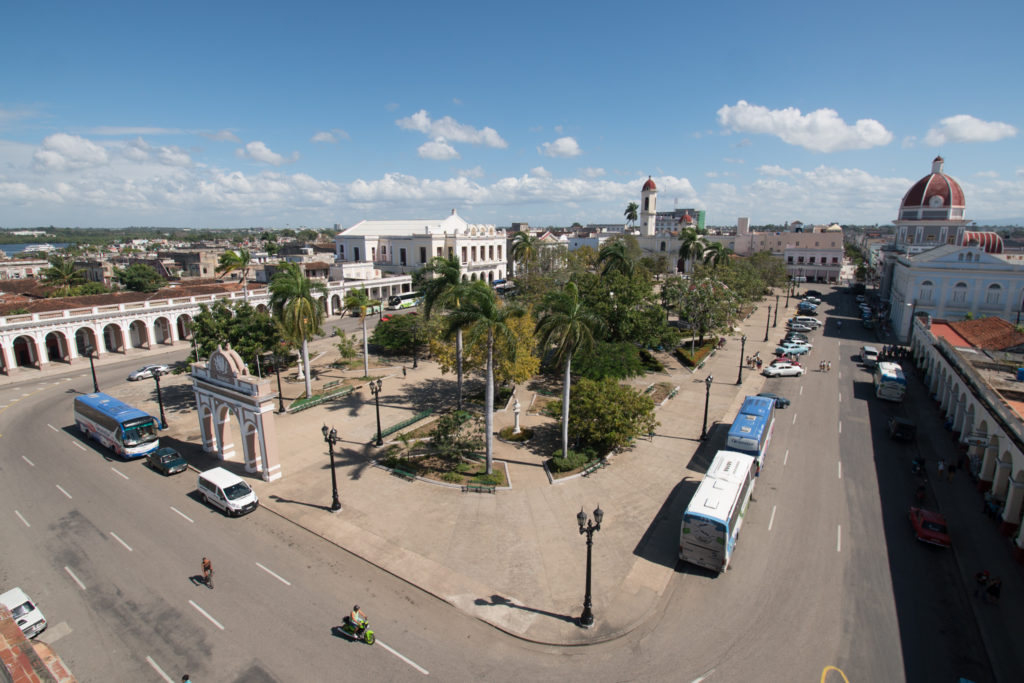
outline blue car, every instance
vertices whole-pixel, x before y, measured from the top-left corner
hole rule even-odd
[[[777,346],[774,353],[779,356],[783,355],[790,356],[797,356],[805,354],[810,351],[810,347],[802,344],[790,343],[792,344],[785,344]]]

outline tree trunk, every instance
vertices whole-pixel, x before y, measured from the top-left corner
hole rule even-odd
[[[456,358],[457,380],[457,408],[460,412],[463,408],[463,372],[462,368],[463,352],[463,340],[462,329],[456,331]]]
[[[303,366],[305,370],[305,385],[306,397],[310,398],[312,394],[311,386],[309,362],[308,351],[308,345],[307,340],[303,337],[302,348],[302,354]]]
[[[488,330],[486,376],[485,401],[485,433],[486,455],[486,472],[489,476],[492,472],[493,444],[493,420],[494,398],[493,371],[493,332]]]
[[[366,325],[366,317],[364,312],[362,319],[363,341],[364,363],[364,377],[369,377],[368,366],[368,341]]]
[[[562,420],[562,438],[563,448],[562,457],[566,459],[568,451],[568,430],[569,408],[571,389],[571,356],[566,362],[563,393]]]

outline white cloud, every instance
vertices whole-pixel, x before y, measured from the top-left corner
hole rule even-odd
[[[232,142],[237,143],[241,140],[232,132],[226,129],[210,133],[200,133],[205,137],[214,141],[227,142]]]
[[[969,115],[962,114],[942,119],[937,126],[930,129],[925,136],[924,141],[927,145],[940,146],[949,142],[992,142],[1017,135],[1017,128],[1007,123],[992,121],[984,121]]]
[[[735,106],[724,105],[717,112],[719,124],[735,132],[775,135],[786,143],[803,147],[812,151],[827,152],[855,149],[865,149],[888,144],[894,136],[880,123],[872,119],[860,119],[852,126],[844,122],[835,110],[823,108],[804,115],[794,107],[778,110],[773,110],[739,100]]]
[[[561,125],[557,125],[555,126],[554,127],[554,131],[559,134],[563,133],[564,127]]]
[[[94,128],[90,132],[91,134],[104,136],[153,135],[179,135],[185,132],[181,129],[163,128],[158,127],[104,126]]]
[[[580,169],[580,173],[585,177],[590,178],[596,178],[604,176],[606,173],[604,168],[586,167]]]
[[[991,171],[980,171],[973,174],[977,177],[988,178],[998,178],[999,176],[998,172],[989,170]]]
[[[349,133],[341,129],[332,129],[329,131],[320,131],[316,133],[311,137],[310,141],[316,143],[336,143],[342,139],[346,140],[350,139]]]
[[[456,105],[462,105],[463,103],[463,101],[461,99],[457,98],[453,98],[452,102]]]
[[[240,149],[236,150],[237,156],[259,162],[277,166],[287,163],[287,159],[281,155],[272,151],[261,141],[253,141],[245,145],[244,149]],[[297,158],[297,154],[293,154],[293,160]]]
[[[433,121],[426,110],[421,109],[411,116],[399,119],[395,122],[400,128],[417,131],[425,134],[434,139],[443,138],[449,142],[460,143],[481,144],[495,148],[507,148],[507,144],[493,128],[487,127],[478,130],[470,125],[462,124],[448,116]]]
[[[763,165],[758,168],[758,170],[762,175],[771,176],[790,176],[799,175],[801,172],[799,168],[787,169],[777,165]]]
[[[913,148],[916,144],[917,140],[916,136],[907,136],[902,139],[901,146],[904,149],[908,149]]]
[[[546,142],[537,148],[540,154],[551,157],[572,157],[580,155],[582,152],[576,140],[572,137],[561,137],[552,142]]]
[[[457,151],[442,138],[438,138],[421,145],[418,149],[418,153],[421,158],[436,160],[447,160],[461,158]]]
[[[458,171],[459,177],[472,178],[481,178],[486,174],[480,165],[469,169],[462,169]]]
[[[122,156],[132,161],[139,162],[143,162],[149,159],[152,148],[143,138],[139,137],[125,143],[121,150]]]
[[[745,164],[745,159],[731,158],[727,157],[722,160],[727,163],[738,164]]]
[[[189,154],[177,147],[161,147],[158,153],[158,158],[164,165],[183,167],[191,165],[192,160]]]
[[[529,171],[529,175],[541,178],[550,178],[552,174],[548,171],[542,166],[537,166],[539,167],[535,167]]]
[[[80,136],[59,133],[47,137],[43,141],[42,146],[35,154],[35,160],[37,164],[48,169],[57,170],[80,168],[107,164],[109,160],[108,152],[102,147]]]

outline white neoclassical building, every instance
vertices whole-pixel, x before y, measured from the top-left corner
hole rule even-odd
[[[336,262],[343,265],[346,272],[356,264],[385,273],[413,273],[438,256],[459,258],[464,279],[469,281],[482,280],[489,282],[504,279],[507,271],[505,231],[492,225],[468,223],[453,209],[450,215],[441,219],[364,220],[339,232],[335,237]]]

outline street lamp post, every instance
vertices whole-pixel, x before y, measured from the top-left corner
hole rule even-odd
[[[707,436],[707,422],[710,388],[713,382],[713,377],[710,373],[705,379],[706,391],[706,396],[702,432],[699,440],[706,440]]]
[[[334,447],[338,441],[337,430],[334,428],[328,429],[324,423],[322,430],[325,442],[328,444],[331,464],[332,500],[330,511],[334,512],[341,509],[338,492],[336,477],[334,453]]]
[[[764,343],[769,341],[769,331],[772,315],[771,316],[772,311],[772,307],[769,303],[768,310],[768,315],[766,321],[766,330],[764,339]]]
[[[160,377],[163,372],[155,368],[152,373],[156,386],[161,424],[161,429],[166,429],[167,427],[162,399],[162,394],[160,384]]]
[[[742,378],[744,359],[745,347],[745,343],[747,339],[746,335],[743,335],[741,339],[741,352],[739,366],[739,372],[738,379],[736,384],[738,385],[742,384]]]
[[[792,279],[790,278],[787,284],[787,299],[786,303],[787,307],[788,308],[790,301],[790,295],[792,288]]]
[[[379,447],[383,445],[379,406],[379,396],[382,386],[382,379],[378,378],[375,383],[372,379],[369,383],[369,387],[375,399],[377,424],[377,437],[375,445]]]
[[[591,582],[592,554],[593,534],[600,529],[603,516],[603,512],[599,506],[593,511],[593,521],[589,520],[586,514],[582,509],[577,515],[577,519],[580,534],[586,534],[587,540],[587,554],[586,583],[583,612],[579,618],[579,625],[585,628],[593,627],[594,621],[591,599]]]
[[[278,354],[274,351],[274,366],[277,379],[278,388],[279,408],[278,412],[281,413],[285,412],[282,389],[280,372],[279,367],[280,362]]]
[[[780,295],[776,294],[776,302],[775,315],[774,320],[772,326],[773,328],[777,327],[777,322],[779,305]]]
[[[94,364],[95,347],[88,345],[85,350],[89,359],[93,383],[94,393],[99,393],[99,389]]]

